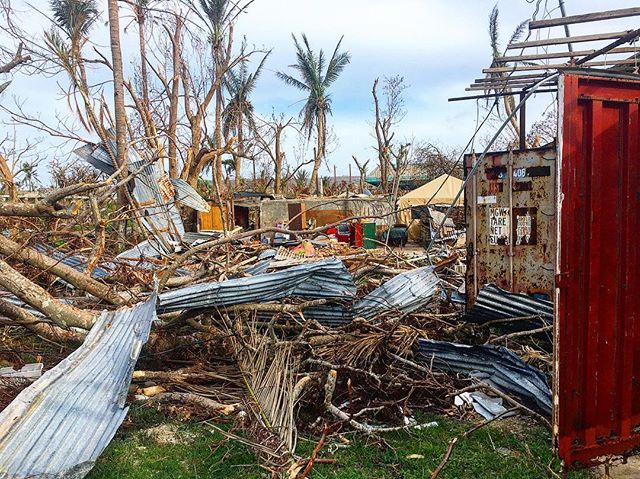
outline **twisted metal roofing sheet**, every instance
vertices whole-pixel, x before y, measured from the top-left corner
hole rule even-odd
[[[334,258],[326,260],[295,266],[284,270],[243,278],[232,279],[225,281],[198,284],[162,293],[159,297],[158,311],[162,312],[228,306],[247,303],[272,301],[288,297],[321,298],[353,298],[357,291],[351,275],[340,260]]]
[[[516,394],[550,416],[552,403],[550,387],[543,372],[527,364],[509,349],[499,346],[477,345],[467,345],[438,341],[419,339],[418,344],[418,358],[436,368],[454,372],[468,374],[490,384],[495,386],[499,389]]]
[[[178,178],[170,179],[175,191],[175,199],[184,205],[196,210],[206,212],[210,211],[211,207],[194,188],[185,181]]]
[[[60,262],[80,272],[84,272],[88,261],[86,257],[65,253],[45,244],[38,243],[34,247],[35,250],[43,254],[47,255]],[[103,264],[95,266],[91,274],[94,279],[101,279],[110,276],[113,272],[113,264]]]
[[[553,324],[553,302],[535,298],[528,295],[508,292],[492,284],[483,286],[477,296],[475,304],[465,315],[465,319],[471,322],[483,323],[491,320],[534,316],[538,316],[548,325]]]
[[[391,279],[366,296],[353,307],[355,315],[366,319],[370,319],[385,310],[409,313],[417,310],[429,303],[434,293],[438,290],[439,280],[434,271],[432,266],[414,269],[396,276]]]
[[[156,296],[154,293],[147,301],[134,307],[103,313],[94,325],[82,346],[21,393],[0,415],[0,479],[53,478],[82,478],[89,472],[97,458],[110,442],[128,412],[125,403],[133,369],[143,344],[147,341],[152,322],[156,317],[155,308]]]

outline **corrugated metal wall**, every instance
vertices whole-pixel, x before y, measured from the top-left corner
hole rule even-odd
[[[465,202],[467,226],[467,305],[471,308],[481,287],[490,282],[512,293],[541,294],[552,300],[554,289],[555,226],[555,170],[556,150],[554,146],[522,151],[488,153],[465,191]],[[466,155],[465,168],[468,173],[476,160],[475,155]]]
[[[557,268],[556,330],[555,431],[560,457],[571,467],[598,462],[603,455],[623,454],[640,445],[640,253],[640,162],[639,121],[640,83],[622,79],[564,75],[561,81],[560,118],[561,136],[559,224],[559,254]]]

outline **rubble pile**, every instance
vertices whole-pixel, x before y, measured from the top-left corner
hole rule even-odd
[[[276,473],[297,477],[314,461],[295,455],[298,432],[319,438],[343,429],[370,435],[432,426],[421,419],[421,412],[468,417],[476,407],[487,417],[504,402],[546,424],[550,411],[550,392],[547,379],[552,345],[547,334],[525,335],[520,328],[514,337],[498,324],[470,322],[463,319],[465,242],[442,241],[428,253],[422,248],[389,248],[365,249],[332,240],[320,229],[289,233],[290,239],[269,245],[264,230],[195,234],[175,252],[167,252],[172,236],[134,233],[124,245],[115,227],[95,221],[95,228],[79,228],[80,220],[49,218],[3,219],[0,249],[6,260],[0,260],[0,312],[5,336],[28,331],[46,368],[43,378],[10,384],[12,402],[0,414],[0,424],[8,418],[14,426],[0,429],[0,449],[9,452],[26,447],[43,453],[29,461],[15,460],[6,472],[13,478],[41,474],[86,473],[126,416],[126,405],[135,400],[184,419],[206,420],[212,428],[220,428],[230,438],[250,445],[263,465]],[[17,368],[16,354],[2,350],[0,360]],[[80,440],[88,446],[76,455],[65,452]],[[60,425],[54,435],[44,432],[50,420]],[[48,461],[46,455],[52,447],[60,460]],[[9,390],[0,380],[0,392]]]

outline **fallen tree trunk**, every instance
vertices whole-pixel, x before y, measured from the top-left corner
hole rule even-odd
[[[75,287],[107,302],[114,305],[123,305],[128,301],[120,294],[111,290],[108,286],[90,277],[59,261],[28,247],[24,247],[0,234],[0,253],[4,255],[17,258],[24,262],[41,270],[49,272],[55,275],[71,284]]]
[[[62,206],[57,203],[67,197],[76,195],[110,185],[110,181],[99,183],[82,183],[55,190],[47,194],[43,199],[33,203],[12,202],[6,203],[0,203],[0,216],[39,217],[72,218],[74,214]]]
[[[171,404],[169,405],[181,404],[193,406],[201,408],[209,413],[213,415],[218,414],[228,415],[234,413],[239,408],[235,405],[218,403],[218,402],[199,395],[187,393],[164,393],[153,397],[152,402],[160,404]]]
[[[69,218],[73,216],[64,210],[57,210],[51,205],[47,205],[40,202],[34,204],[24,203],[4,203],[0,204],[0,216],[36,217]]]
[[[4,260],[0,260],[0,285],[18,297],[23,301],[41,312],[52,320],[56,324],[64,328],[73,327],[89,330],[93,324],[96,317],[93,313],[79,309],[67,304],[62,303],[54,298],[45,290],[25,277],[13,268]]]
[[[73,343],[77,344],[82,343],[84,339],[84,335],[76,332],[64,329],[46,322],[38,318],[28,311],[3,299],[0,299],[0,315],[4,315],[18,325],[23,327],[44,338],[54,342]]]

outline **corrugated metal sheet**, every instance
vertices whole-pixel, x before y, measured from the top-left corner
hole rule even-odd
[[[468,308],[473,306],[476,296],[483,285],[492,284],[511,292],[530,294],[544,294],[551,300],[554,292],[556,148],[552,145],[541,148],[518,151],[495,152],[487,154],[465,190],[467,257],[466,291]],[[469,172],[478,159],[474,155],[465,155],[465,172]]]
[[[115,173],[115,169],[107,152],[102,145],[86,144],[74,150],[75,154],[86,161],[100,171],[110,176]]]
[[[483,286],[480,291],[472,308],[468,310],[465,316],[465,320],[481,324],[495,319],[520,318],[534,316],[538,316],[548,325],[552,324],[554,312],[552,302],[534,298],[528,295],[522,294],[511,293],[491,284]],[[529,323],[525,322],[524,327],[528,325],[541,326],[540,321]]]
[[[266,273],[269,268],[271,264],[271,260],[262,260],[247,268],[241,273],[253,276]]]
[[[191,245],[195,245],[209,241],[217,239],[222,238],[224,232],[220,231],[221,232],[187,232],[183,235],[183,239],[184,243]]]
[[[472,346],[424,339],[419,339],[418,358],[436,368],[453,372],[468,374],[492,385],[505,392],[516,394],[526,402],[550,416],[552,407],[551,391],[545,376],[541,371],[527,364],[510,350],[499,346],[476,345]]]
[[[175,199],[179,201],[186,206],[198,211],[208,212],[211,208],[210,206],[194,188],[182,179],[177,178],[175,179],[170,179],[175,191]]]
[[[568,466],[597,463],[607,455],[628,453],[640,445],[640,246],[638,239],[640,228],[640,82],[624,78],[598,78],[596,73],[592,77],[568,74],[560,78],[561,157],[560,161],[558,262],[556,273],[557,295],[555,413],[559,454]]]
[[[135,150],[129,148],[129,167],[132,172],[136,172],[133,194],[141,209],[140,215],[143,226],[157,239],[159,244],[164,248],[166,253],[172,253],[184,234],[184,226],[180,215],[174,201],[175,191],[169,188],[171,184],[159,161],[151,163],[140,158]]]
[[[203,283],[163,293],[159,296],[159,311],[164,312],[203,308],[212,308],[237,304],[272,301],[288,297],[319,298],[353,298],[357,290],[351,275],[340,260],[334,258],[293,267],[275,272],[218,282]]]
[[[68,254],[44,244],[35,244],[34,249],[40,253],[45,254],[66,265],[80,272],[84,272],[87,264],[87,259],[82,256]],[[93,270],[91,276],[95,279],[102,279],[109,276],[113,273],[113,265],[103,263],[102,265],[97,265]]]
[[[424,267],[412,270],[394,277],[366,296],[353,307],[355,315],[366,319],[370,319],[385,310],[406,313],[412,312],[423,307],[430,302],[434,294],[438,290],[439,280],[435,274],[432,267]]]
[[[303,310],[304,319],[315,320],[326,326],[340,326],[350,323],[356,317],[371,319],[386,311],[394,311],[406,313],[420,309],[429,303],[438,289],[439,281],[431,266],[410,271],[393,278],[357,302],[316,306]],[[251,274],[263,274],[270,264],[270,260],[266,259],[257,263],[244,272]],[[271,318],[273,314],[262,313],[257,315],[263,319]]]
[[[154,239],[143,241],[132,248],[121,253],[115,258],[116,262],[130,267],[148,270],[155,270],[164,265],[162,259],[166,257],[162,249]],[[175,272],[179,276],[187,276],[192,274],[188,269],[180,268]]]
[[[130,172],[135,174],[133,195],[141,208],[141,222],[147,231],[154,236],[163,249],[165,253],[172,253],[180,242],[185,232],[181,217],[175,204],[175,200],[180,200],[186,205],[200,211],[209,211],[210,207],[202,197],[188,184],[182,180],[176,179],[171,180],[165,172],[161,161],[149,161],[142,159],[134,148],[129,148],[127,160]],[[109,140],[106,145],[85,145],[75,150],[76,154],[106,174],[112,175],[115,171],[107,150],[116,151],[115,141]]]
[[[97,458],[109,443],[127,414],[125,403],[133,369],[143,344],[147,341],[152,322],[156,318],[155,309],[156,296],[152,295],[149,300],[135,307],[101,314],[82,346],[21,393],[0,415],[0,479],[53,478],[82,478],[89,472]]]

